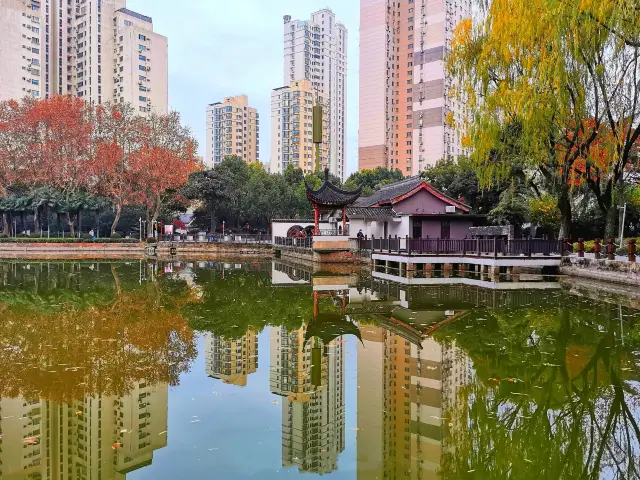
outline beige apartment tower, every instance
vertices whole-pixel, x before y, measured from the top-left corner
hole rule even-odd
[[[258,337],[254,331],[248,330],[246,334],[240,338],[228,340],[210,333],[205,333],[205,363],[206,373],[209,377],[221,380],[225,383],[242,387],[246,386],[249,375],[256,372],[258,367]]]
[[[248,95],[236,95],[238,96],[226,97],[223,101],[208,105],[206,111],[206,167],[212,168],[220,164],[225,157],[235,155],[241,157],[248,163],[259,162],[259,115],[256,109],[249,106]]]
[[[320,148],[319,157],[321,168],[329,168],[329,121],[326,112],[329,105],[329,99],[327,94],[318,92],[308,80],[293,81],[289,86],[273,89],[271,96],[271,154],[270,173],[283,173],[289,165],[302,169],[305,174],[314,172],[316,167],[316,149]],[[313,107],[319,105],[323,106],[322,143],[319,147],[313,143],[313,127],[312,114]]]
[[[21,397],[0,399],[0,430],[2,434],[0,454],[0,479],[103,479],[124,480],[128,473],[151,465],[155,451],[167,445],[168,384],[149,385],[143,380],[139,380],[128,394],[122,396],[90,395],[71,403],[61,403],[44,399],[32,401]]]
[[[39,1],[13,0],[3,0],[0,4],[0,101],[12,99],[20,99],[26,96],[43,97],[45,76],[42,71],[43,63],[43,46],[45,38],[45,27]]]
[[[460,136],[445,120],[449,113],[456,120],[461,120],[465,107],[450,94],[454,80],[447,74],[443,60],[449,47],[455,26],[471,12],[470,0],[420,0],[393,2],[386,0],[361,0],[360,77],[359,170],[380,167],[401,170],[405,176],[416,175],[442,158],[458,156],[463,153]]]
[[[17,99],[30,95],[39,98],[48,98],[56,94],[73,95],[95,104],[111,101],[115,103],[130,102],[139,114],[145,115],[151,112],[168,113],[168,47],[167,38],[154,32],[151,18],[127,9],[125,0],[3,0],[0,6],[0,100]]]

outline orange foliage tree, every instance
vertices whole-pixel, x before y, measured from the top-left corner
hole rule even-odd
[[[147,118],[139,116],[129,104],[106,104],[95,107],[77,98],[59,95],[42,101],[26,98],[20,102],[12,101],[0,102],[0,200],[6,194],[8,185],[18,184],[26,191],[35,192],[41,188],[55,189],[59,203],[56,212],[65,213],[72,235],[81,210],[88,208],[91,196],[105,197],[111,203],[115,216],[110,232],[115,233],[123,208],[128,205],[145,205],[152,213],[155,221],[168,194],[185,184],[189,174],[199,167],[196,157],[197,143],[189,129],[181,125],[179,114],[173,111],[167,115],[151,114]],[[8,234],[8,218],[0,203],[0,209],[3,213],[3,233]],[[34,223],[37,222],[38,199],[34,199]]]
[[[187,182],[189,174],[201,168],[195,154],[197,145],[192,136],[190,130],[180,124],[180,118],[178,112],[172,112],[167,115],[160,115],[152,114],[141,122],[141,148],[133,154],[132,170],[139,182],[145,199],[145,203],[152,213],[152,221],[156,222],[163,204],[175,190]]]

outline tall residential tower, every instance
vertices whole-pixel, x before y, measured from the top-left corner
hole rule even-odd
[[[297,80],[309,80],[316,91],[328,95],[329,105],[324,114],[327,119],[329,136],[328,155],[328,167],[332,174],[344,179],[346,171],[346,113],[347,43],[347,30],[343,24],[336,21],[335,14],[328,8],[313,13],[308,21],[293,20],[289,15],[284,16],[284,61],[283,84],[288,85]]]
[[[116,103],[127,102],[132,104],[139,114],[145,115],[150,112],[164,113],[168,112],[168,39],[154,32],[151,18],[126,9],[126,0],[5,0],[0,5],[0,29],[3,33],[0,43],[0,100],[17,99],[30,95],[39,98],[47,98],[56,94],[74,95],[94,103],[112,102]]]
[[[312,87],[309,80],[293,81],[290,86],[281,87],[273,90],[271,96],[271,154],[270,173],[283,173],[289,165],[302,169],[305,174],[314,173],[316,166],[316,153],[318,153],[321,170],[328,166],[329,139],[328,127],[329,123],[327,117],[323,117],[322,127],[323,141],[320,147],[313,143],[313,136],[312,111],[314,106],[321,105],[326,112],[328,108],[328,95],[319,92]],[[320,148],[319,152],[315,151]]]
[[[443,60],[450,44],[455,26],[471,12],[470,0],[361,0],[360,51],[360,71],[359,170],[379,167],[399,169],[407,176],[415,175],[444,157],[455,157],[463,153],[459,134],[445,120],[448,114],[460,121],[464,107],[449,94],[454,80],[447,74]]]
[[[248,163],[259,162],[259,115],[256,109],[249,106],[246,94],[232,97],[227,97],[221,102],[214,103],[207,106],[206,115],[206,151],[205,164],[210,168],[214,167],[221,163],[224,157],[234,155],[241,157]]]

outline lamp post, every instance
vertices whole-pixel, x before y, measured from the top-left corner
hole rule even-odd
[[[624,237],[623,239],[624,233],[624,226],[626,215],[626,210],[627,204],[625,201],[625,204],[621,207],[617,208],[622,210],[622,220],[620,226],[620,228],[619,247],[623,246]]]
[[[139,219],[139,241],[142,242],[142,220],[140,216]]]
[[[225,230],[225,221],[222,222],[223,230],[223,240],[224,242]]]

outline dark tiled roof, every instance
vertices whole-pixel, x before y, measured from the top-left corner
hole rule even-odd
[[[408,193],[420,185],[424,180],[419,177],[410,177],[410,178],[384,186],[374,193],[372,196],[360,198],[353,206],[362,206],[366,207],[381,203],[387,203],[397,197]]]
[[[373,207],[359,207],[354,206],[347,208],[347,216],[350,218],[379,219],[385,219],[392,218],[397,216],[392,207],[391,206]]]
[[[350,205],[358,199],[363,188],[361,187],[354,191],[349,191],[343,190],[331,184],[328,178],[328,170],[326,170],[324,183],[322,185],[319,189],[314,191],[309,185],[305,183],[307,198],[313,203],[326,206],[343,206]]]
[[[412,177],[401,181],[386,185],[381,188],[369,197],[361,198],[353,205],[359,207],[369,207],[375,205],[381,205],[390,204],[393,200],[408,194],[419,188],[423,188],[446,203],[454,205],[464,211],[469,212],[470,207],[448,196],[432,187],[427,181],[419,177]]]

